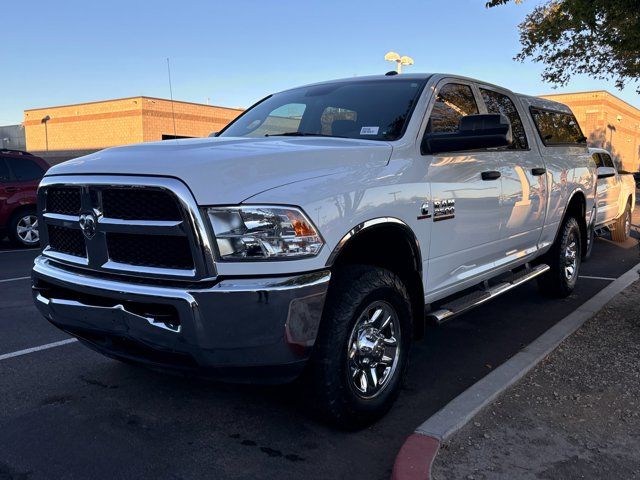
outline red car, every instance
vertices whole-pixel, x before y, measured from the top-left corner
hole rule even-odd
[[[38,223],[36,209],[36,192],[39,183],[49,166],[45,160],[26,152],[11,150],[0,150],[0,239],[6,234],[14,242],[22,246],[36,247],[39,243]]]

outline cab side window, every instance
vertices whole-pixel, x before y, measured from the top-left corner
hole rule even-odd
[[[8,183],[11,179],[10,171],[9,171],[8,167],[5,162],[4,159],[0,158],[0,184],[4,183]]]
[[[36,163],[30,160],[22,158],[7,158],[6,160],[16,180],[20,182],[27,181],[40,180],[44,175],[44,170]]]
[[[478,114],[479,112],[471,87],[467,85],[451,83],[443,86],[439,91],[428,122],[426,133],[454,133],[458,131],[459,122],[462,117],[467,115]]]
[[[528,143],[523,123],[512,100],[506,95],[494,91],[480,88],[480,92],[487,109],[487,112],[491,114],[503,114],[509,119],[512,128],[513,142],[510,146],[504,148],[512,150],[528,150]]]
[[[605,153],[600,153],[600,154],[602,161],[602,166],[609,167],[615,167],[615,166],[612,159],[610,155]]]
[[[542,109],[531,106],[530,111],[535,124],[541,138],[545,146],[572,145],[586,145],[586,139],[581,130],[575,117],[569,113]]]
[[[592,158],[596,166],[596,168],[599,168],[605,166],[599,153],[593,153],[592,156]]]

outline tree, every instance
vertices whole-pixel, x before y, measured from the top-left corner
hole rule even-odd
[[[546,65],[541,78],[551,83],[565,86],[573,74],[586,74],[597,79],[615,79],[616,88],[622,89],[628,82],[637,83],[640,78],[640,0],[547,0],[532,11],[519,26],[522,51],[514,58],[519,61],[529,59]],[[487,9],[512,2],[522,3],[522,0],[489,0],[486,4]],[[640,93],[640,84],[636,90]]]

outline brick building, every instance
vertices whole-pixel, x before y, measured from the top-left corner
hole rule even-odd
[[[52,164],[108,147],[143,142],[164,140],[177,137],[205,137],[214,131],[218,131],[239,115],[243,110],[178,101],[173,101],[173,110],[175,114],[175,133],[171,100],[141,96],[80,104],[25,110],[24,115],[24,124],[27,151],[46,157]]]
[[[562,94],[543,95],[543,97],[566,104],[572,109],[590,145],[606,148],[612,152],[614,157],[624,169],[635,172],[639,170],[640,162],[640,109],[634,107],[606,91],[596,91]]]
[[[29,110],[24,111],[24,128],[27,150],[47,158],[52,163],[83,155],[106,147],[181,137],[203,137],[221,129],[240,114],[243,110],[187,102],[175,101],[175,135],[171,102],[165,99],[140,96],[119,99]],[[542,97],[565,103],[573,110],[590,145],[610,149],[619,163],[628,171],[638,171],[640,164],[640,109],[634,107],[606,91],[594,91],[564,94],[550,94]],[[42,120],[49,116],[45,126]]]

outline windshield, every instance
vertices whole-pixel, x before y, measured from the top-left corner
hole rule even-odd
[[[391,78],[380,80],[356,81],[333,83],[295,89],[270,96],[247,111],[221,132],[219,136],[226,137],[303,136],[325,136],[377,140],[395,140],[402,136],[407,123],[426,81]]]

